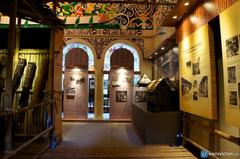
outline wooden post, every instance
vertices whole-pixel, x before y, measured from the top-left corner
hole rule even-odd
[[[10,109],[13,107],[12,102],[12,82],[13,64],[13,56],[15,45],[16,26],[17,5],[17,0],[15,0],[10,2],[10,20],[8,36],[8,51],[6,69],[6,86],[5,101],[4,105],[5,109]],[[5,116],[5,150],[8,151],[12,150],[12,118],[11,116],[7,116],[6,118]]]
[[[95,88],[94,95],[94,119],[97,120],[102,120],[103,118],[103,75],[104,77],[103,73],[103,70],[101,66],[101,62],[100,60],[96,60],[95,65],[95,86],[94,90]]]
[[[62,111],[62,64],[63,50],[62,50],[64,43],[63,39],[64,35],[64,34],[63,30],[57,30],[55,33],[55,40],[54,49],[54,65],[53,72],[54,70],[54,75],[53,79],[54,83],[53,89],[54,87],[53,96],[55,103],[55,109],[54,107],[55,112],[54,121],[54,125],[57,142],[60,142],[62,139],[62,119],[61,115]]]

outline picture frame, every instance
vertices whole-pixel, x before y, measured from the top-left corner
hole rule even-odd
[[[146,102],[147,100],[146,95],[147,97],[147,92],[145,91],[135,91],[135,102]]]
[[[116,91],[116,102],[127,102],[127,91]]]

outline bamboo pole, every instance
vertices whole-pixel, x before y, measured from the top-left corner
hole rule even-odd
[[[184,136],[183,135],[183,139],[191,144],[200,150],[206,151],[206,152],[210,153],[210,151],[205,148],[194,141],[189,138],[188,138]],[[217,159],[218,159],[220,158],[214,155],[213,155],[210,157]]]
[[[8,110],[9,111],[0,112],[0,117],[9,116],[13,116],[11,115],[17,114],[23,112],[27,112],[28,110],[43,106],[46,106],[54,103],[54,100],[49,100],[48,102],[44,102],[37,104],[21,108]]]
[[[231,135],[216,129],[215,128],[214,133],[220,137],[229,141],[238,145],[240,145],[240,138],[239,137],[235,137]]]
[[[54,127],[49,127],[51,128],[48,128],[37,135],[30,140],[25,143],[19,147],[15,150],[14,151],[10,151],[10,153],[3,158],[6,159],[7,159],[14,155],[18,152],[22,150],[22,149],[26,147],[33,142],[45,134],[54,129],[52,128]]]
[[[15,44],[16,26],[17,5],[18,1],[16,0],[14,0],[10,2],[10,20],[8,38],[8,51],[6,68],[7,72],[6,73],[6,86],[5,101],[4,105],[6,109],[10,109],[13,107],[12,102],[12,81],[13,63],[13,56]],[[5,118],[5,150],[8,151],[12,150],[12,116],[11,118],[10,116]]]

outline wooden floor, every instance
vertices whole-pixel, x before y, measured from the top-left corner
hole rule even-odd
[[[54,149],[50,149],[45,152],[41,151],[38,148],[33,151],[23,151],[11,159],[28,159],[32,158],[39,159],[68,159],[101,158],[116,159],[118,158],[145,159],[153,158],[158,159],[196,159],[188,150],[181,146],[177,147],[166,145],[150,145],[144,146],[132,127],[131,123],[87,123],[89,122],[82,123],[73,123],[63,123],[63,142]],[[31,148],[27,149],[30,150]]]
[[[130,158],[135,159],[133,158],[144,159],[152,158],[167,159],[196,159],[192,154],[183,147],[182,146],[178,147],[171,147],[164,145],[160,145],[162,146],[153,146],[131,147],[109,147],[83,148],[58,148],[55,150],[51,150],[44,154],[41,159],[71,159],[92,158],[123,158]]]

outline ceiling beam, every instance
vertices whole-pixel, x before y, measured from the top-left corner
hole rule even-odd
[[[22,0],[17,9],[17,17],[20,17],[18,18],[29,20],[34,22],[43,24],[48,25],[54,28],[58,28],[63,29],[65,25],[64,25],[63,21],[59,19],[49,10],[42,8],[44,9],[39,8],[31,1]],[[7,3],[0,2],[0,11],[4,14],[9,16],[9,11],[10,5]]]
[[[128,4],[133,4],[150,5],[165,5],[169,6],[178,4],[177,3],[177,0],[56,0],[59,2],[73,2],[90,3],[111,3]],[[45,2],[53,2],[50,0],[45,0]]]

